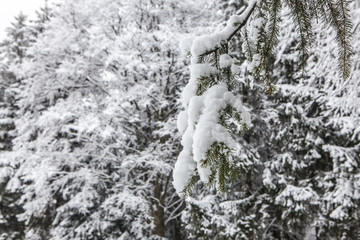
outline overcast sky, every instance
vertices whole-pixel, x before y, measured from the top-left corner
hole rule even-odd
[[[44,5],[45,1],[46,0],[0,0],[0,39],[3,39],[5,35],[5,30],[10,24],[13,20],[16,15],[21,11],[26,15],[28,15],[30,19],[35,16],[35,11],[37,10]]]

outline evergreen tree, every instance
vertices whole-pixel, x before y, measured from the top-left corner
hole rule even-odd
[[[351,54],[359,54],[359,3],[333,0],[315,1],[225,1],[95,0],[62,1],[51,10],[47,6],[40,11],[37,19],[27,26],[17,24],[3,48],[1,91],[0,123],[12,119],[0,141],[5,140],[6,151],[0,150],[0,238],[9,239],[313,239],[356,239],[359,211],[359,129],[358,60],[354,57],[354,65],[349,65]],[[188,60],[181,58],[177,45],[182,36],[181,47]],[[24,36],[21,40],[13,41],[11,36]],[[179,94],[189,77],[191,82]],[[182,105],[185,109],[176,120]],[[17,135],[10,134],[15,126]],[[186,68],[190,61],[190,76]]]
[[[17,203],[25,210],[16,217],[24,223],[23,233],[25,239],[119,239],[153,239],[165,237],[182,239],[184,233],[180,228],[179,214],[184,206],[183,200],[179,198],[171,184],[172,166],[178,153],[178,135],[175,127],[178,105],[177,98],[184,79],[184,63],[178,60],[177,40],[186,30],[194,18],[200,18],[205,11],[200,4],[192,4],[179,1],[79,1],[65,2],[52,10],[52,17],[27,51],[28,57],[19,65],[15,75],[22,78],[23,85],[19,95],[20,118],[17,122],[18,135],[14,141],[14,151],[23,153],[19,165],[10,180],[21,182],[12,188],[20,193]],[[166,23],[174,20],[172,29]],[[188,19],[190,13],[195,16]]]
[[[221,235],[220,239],[314,239],[356,239],[356,234],[358,201],[356,189],[358,173],[353,166],[357,166],[358,160],[358,143],[356,126],[359,119],[358,104],[359,100],[355,93],[359,83],[355,80],[357,75],[356,67],[353,67],[348,79],[344,79],[339,73],[338,61],[328,50],[336,48],[336,44],[330,36],[336,36],[336,30],[329,29],[326,24],[313,22],[313,31],[317,39],[308,51],[309,58],[300,78],[298,73],[301,59],[293,56],[301,56],[301,47],[296,31],[297,26],[292,21],[292,13],[290,8],[286,7],[281,12],[283,17],[279,26],[278,39],[279,43],[274,50],[275,54],[271,61],[271,81],[277,88],[276,93],[269,95],[263,93],[263,84],[259,78],[247,75],[246,70],[254,69],[253,61],[241,63],[240,90],[243,102],[250,110],[252,117],[251,129],[239,141],[242,151],[248,147],[249,151],[244,154],[253,167],[228,184],[230,190],[226,194],[214,197],[214,189],[195,188],[193,196],[197,199],[187,198],[188,205],[182,216],[191,239],[213,239]],[[248,57],[246,37],[233,40],[238,46],[238,41],[245,42],[231,54],[241,59]],[[358,19],[356,14],[358,10],[354,10],[351,17],[356,26]],[[358,9],[358,3],[351,3],[350,9]],[[358,53],[358,45],[354,40],[354,54]],[[250,37],[254,35],[249,31],[241,35]],[[227,227],[236,231],[232,232],[226,231]],[[358,63],[355,59],[354,66]]]
[[[24,212],[22,208],[17,202],[21,193],[16,190],[13,191],[12,186],[17,183],[11,179],[19,166],[16,160],[13,161],[13,156],[12,152],[14,143],[13,140],[16,136],[15,122],[16,120],[17,102],[16,101],[19,84],[18,80],[15,76],[14,71],[26,56],[26,48],[29,47],[29,35],[25,15],[20,13],[10,27],[5,30],[7,34],[5,40],[0,45],[1,62],[0,79],[0,151],[1,181],[0,185],[1,197],[0,203],[1,207],[1,220],[0,229],[1,237],[7,239],[18,239],[22,237],[23,233],[23,222],[17,218],[17,214]]]
[[[279,28],[282,5],[286,4],[300,37],[299,46],[299,60],[296,69],[301,70],[304,75],[310,47],[313,37],[311,19],[316,17],[319,12],[323,18],[324,22],[333,27],[336,32],[339,51],[338,61],[339,71],[344,79],[349,77],[351,65],[350,58],[352,54],[351,39],[351,30],[352,26],[349,14],[349,3],[345,1],[323,1],[316,4],[312,1],[267,1],[255,0],[249,2],[245,10],[239,15],[233,15],[228,21],[225,28],[217,33],[199,37],[183,43],[184,50],[191,55],[191,71],[189,83],[183,91],[182,102],[186,110],[179,115],[179,129],[183,134],[183,150],[179,157],[174,173],[174,184],[178,192],[188,193],[199,179],[208,184],[216,183],[222,192],[225,188],[225,180],[234,175],[237,170],[232,166],[231,153],[236,147],[232,140],[233,126],[236,121],[246,129],[250,123],[250,119],[246,110],[232,99],[230,105],[220,94],[231,95],[231,91],[234,87],[234,77],[237,73],[236,60],[231,58],[228,54],[229,43],[238,32],[245,28],[244,34],[243,48],[248,65],[248,71],[252,73],[253,77],[264,79],[267,93],[273,93],[275,89],[271,72],[273,68],[274,50],[278,42]],[[207,107],[214,98],[224,102],[211,113]],[[221,84],[226,88],[227,93],[221,93]]]

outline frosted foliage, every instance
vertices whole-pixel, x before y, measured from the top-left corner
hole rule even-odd
[[[130,235],[138,238],[142,238],[142,233],[145,229],[150,227],[145,222],[150,220],[146,217],[149,211],[149,208],[145,201],[140,197],[135,196],[128,192],[123,192],[123,193],[116,195],[109,196],[98,210],[98,211],[92,214],[89,221],[85,222],[80,225],[74,230],[78,236],[88,237],[91,238],[92,234],[98,231],[105,232],[110,230],[115,227],[114,221],[120,221],[127,225],[128,232],[120,233],[115,234],[122,235]],[[136,213],[135,217],[132,216],[131,211]],[[57,232],[53,232],[54,236],[56,236]],[[57,233],[61,235],[61,232]]]
[[[197,169],[200,179],[204,182],[208,182],[211,172],[209,167],[203,167],[201,161],[205,159],[208,151],[214,143],[223,143],[231,149],[236,149],[236,142],[226,128],[219,123],[220,112],[228,106],[234,107],[241,115],[242,124],[250,124],[250,116],[244,108],[238,96],[228,91],[228,86],[224,83],[215,85],[206,90],[202,95],[197,96],[196,91],[197,91],[199,78],[208,77],[219,73],[219,70],[208,63],[197,63],[197,57],[204,53],[217,47],[230,36],[235,29],[237,24],[241,23],[246,15],[246,11],[240,16],[234,16],[229,19],[225,28],[221,31],[215,34],[199,36],[194,39],[190,38],[184,39],[180,44],[181,51],[184,53],[190,51],[192,58],[192,63],[189,68],[190,70],[190,77],[189,82],[183,90],[181,101],[186,110],[180,113],[178,119],[178,130],[184,134],[181,142],[183,149],[178,158],[174,171],[174,186],[178,192],[182,192],[189,182],[192,176],[197,173],[193,172]],[[231,67],[234,63],[229,55],[224,54],[220,56],[220,68]]]
[[[7,211],[14,215],[5,217],[19,221],[16,225],[9,221],[9,225],[23,230],[23,239],[156,239],[156,235],[172,238],[174,226],[179,224],[179,213],[183,205],[170,182],[180,140],[176,125],[184,132],[187,128],[187,114],[177,122],[176,117],[180,103],[176,100],[180,94],[179,89],[184,85],[185,63],[179,60],[178,41],[190,28],[197,28],[200,33],[205,32],[205,22],[219,18],[208,11],[211,3],[202,0],[197,2],[174,0],[169,1],[117,0],[66,1],[54,7],[50,18],[27,51],[31,56],[14,68],[14,74],[22,80],[16,105],[19,110],[15,123],[18,136],[13,141],[15,153],[20,153],[15,160],[0,152],[1,168],[0,172],[1,190],[6,194],[0,196],[1,203],[14,195],[7,205],[13,208],[20,207],[19,211]],[[205,65],[194,77],[215,72],[213,68]],[[9,111],[0,111],[0,125],[10,121],[1,117]],[[197,165],[184,163],[189,173]]]
[[[178,117],[178,129],[183,135],[181,142],[183,149],[178,158],[174,171],[174,179],[173,183],[175,188],[178,193],[182,192],[189,183],[192,177],[199,175],[201,181],[208,183],[209,177],[214,170],[207,166],[203,166],[203,162],[207,157],[208,152],[213,145],[217,143],[223,143],[229,149],[236,150],[237,146],[236,142],[229,130],[219,122],[222,112],[228,107],[233,107],[240,115],[241,120],[240,124],[246,125],[250,125],[250,115],[243,106],[239,96],[235,96],[229,89],[227,83],[218,83],[208,88],[199,96],[197,92],[199,87],[206,78],[212,78],[220,73],[220,69],[227,68],[234,70],[234,74],[238,73],[233,60],[228,54],[222,54],[219,58],[219,69],[212,64],[205,62],[199,62],[197,59],[208,51],[212,51],[218,48],[229,39],[250,12],[256,1],[250,1],[249,5],[241,15],[234,15],[229,18],[225,27],[216,33],[208,35],[204,35],[194,38],[186,38],[181,41],[180,45],[181,51],[185,54],[190,53],[191,57],[190,74],[190,78],[182,93],[181,100],[183,107],[186,109],[180,113]]]
[[[31,22],[14,33],[25,33],[26,39],[0,44],[0,102],[0,125],[0,239],[58,240],[71,239],[191,239],[356,239],[359,227],[360,175],[359,171],[360,109],[359,99],[360,5],[359,1],[349,1],[354,23],[353,34],[354,62],[349,79],[342,79],[338,72],[336,37],[334,30],[321,23],[321,17],[312,23],[315,40],[309,51],[308,64],[302,78],[297,74],[301,42],[289,8],[290,4],[313,3],[318,1],[283,1],[279,31],[279,43],[274,50],[275,58],[263,59],[257,50],[260,39],[269,37],[272,30],[268,9],[253,8],[255,4],[260,7],[280,2],[255,0],[237,1],[197,0],[66,0],[51,9],[40,23]],[[270,59],[269,76],[276,89],[275,94],[264,94],[264,83],[249,75],[249,71],[262,69],[262,64]],[[22,59],[12,48],[21,46]],[[204,188],[191,188],[200,179]],[[194,196],[180,197],[192,190]],[[3,141],[9,139],[9,149]]]
[[[220,46],[221,43],[228,40],[232,33],[236,30],[237,26],[241,24],[249,13],[253,6],[261,0],[252,0],[248,2],[248,6],[244,12],[240,15],[235,15],[231,16],[227,22],[225,27],[219,32],[213,34],[200,36],[195,38],[192,42],[191,48],[190,49],[193,63],[197,63],[197,58],[208,51]],[[187,46],[189,44],[181,44]]]
[[[199,77],[206,76],[217,73],[218,71],[216,68],[207,63],[203,63],[205,64],[194,64],[189,67],[190,71],[190,78],[188,83],[183,90],[181,99],[183,107],[187,107],[191,98],[196,95],[197,83],[198,82],[196,82]]]
[[[183,55],[185,56],[189,54],[190,54],[190,49],[192,45],[192,43],[194,39],[194,37],[186,37],[188,38],[184,38],[180,40],[179,45],[180,50]]]
[[[174,170],[174,186],[178,192],[181,192],[194,174],[196,165],[200,177],[203,182],[208,182],[210,173],[209,168],[202,167],[201,160],[205,159],[207,152],[213,143],[225,143],[231,149],[236,149],[236,143],[228,130],[223,126],[219,124],[220,111],[229,105],[234,107],[237,111],[241,113],[242,124],[250,124],[250,115],[244,108],[239,98],[227,90],[226,84],[220,84],[209,88],[202,96],[193,96],[190,100],[187,110],[182,112],[179,116],[178,121],[179,130],[183,132],[185,125],[187,127],[183,135],[182,142],[183,150],[180,154]],[[204,71],[196,71],[195,76],[203,75]],[[206,65],[200,65],[202,70]],[[187,124],[184,123],[187,119]],[[199,72],[203,73],[198,75]]]
[[[251,239],[255,236],[262,239],[357,239],[359,226],[359,176],[359,128],[359,35],[359,1],[350,1],[351,17],[354,22],[353,31],[354,62],[349,79],[343,79],[338,72],[336,33],[332,28],[323,24],[320,18],[312,21],[315,40],[309,50],[308,64],[302,76],[298,74],[299,54],[301,43],[295,24],[296,20],[288,6],[292,4],[282,2],[282,18],[280,22],[279,43],[275,49],[276,57],[271,64],[271,78],[277,89],[274,95],[263,95],[263,83],[246,75],[246,71],[259,69],[259,65],[264,59],[255,52],[257,40],[263,32],[258,31],[263,28],[269,31],[270,22],[258,17],[257,9],[248,22],[246,31],[234,41],[235,45],[242,42],[245,33],[250,41],[250,46],[243,40],[242,50],[252,48],[246,61],[239,66],[245,78],[240,81],[250,87],[243,102],[252,106],[254,125],[246,136],[246,140],[237,139],[239,145],[238,156],[258,165],[245,171],[246,177],[236,180],[234,184],[229,183],[232,192],[223,196],[214,196],[213,189],[209,191],[196,189],[196,199],[188,198],[189,203],[183,215],[183,221],[190,233],[190,239],[196,239],[200,236],[209,236],[208,239]],[[190,100],[189,108],[205,110],[203,102],[207,91],[193,102]],[[221,44],[215,44],[217,35],[212,35],[197,54],[212,50],[207,47],[211,45],[221,48]],[[225,55],[218,55],[220,66],[224,71],[229,65],[227,55],[236,56],[235,52]],[[204,130],[204,138],[199,142],[193,138],[192,146],[206,144],[212,135]],[[197,133],[203,115],[192,114],[192,119],[197,119],[193,133]],[[227,230],[229,226],[240,228],[235,236]],[[208,168],[198,174],[202,180],[206,180]],[[196,162],[194,148],[191,156],[200,168],[202,161]],[[336,1],[336,6],[344,1]],[[212,57],[207,55],[204,61]],[[267,1],[271,4],[278,1]],[[231,219],[237,224],[232,225]]]
[[[276,203],[286,206],[291,207],[296,209],[294,210],[300,210],[302,207],[302,203],[311,201],[315,201],[318,199],[318,195],[312,189],[308,187],[304,188],[289,185],[277,196],[276,200],[275,198]],[[291,205],[296,204],[293,206]]]
[[[227,54],[222,54],[220,57],[219,61],[220,67],[221,68],[231,67],[231,66],[233,63],[233,61],[231,57]]]
[[[359,52],[360,46],[358,41],[360,34],[358,26],[358,18],[360,10],[356,2],[350,3],[351,14],[351,18],[354,24],[352,43],[355,55],[352,60],[353,62],[350,76],[346,80],[339,75],[337,56],[338,47],[334,39],[336,34],[333,28],[329,27],[321,21],[313,21],[313,27],[315,34],[315,38],[310,51],[309,58],[307,62],[306,70],[308,78],[301,81],[301,84],[298,85],[295,92],[299,94],[308,94],[309,90],[316,91],[320,102],[325,104],[326,108],[331,109],[331,114],[341,117],[348,115],[356,118],[360,113],[360,108],[358,103],[359,89],[359,82],[357,77],[359,74],[358,64],[359,66],[359,58],[355,57]],[[284,21],[280,23],[280,31],[281,41],[276,50],[277,54],[275,64],[285,60],[298,62],[298,51],[291,51],[284,54],[285,51],[289,51],[289,47],[297,37],[295,26],[289,21]],[[284,8],[283,15],[290,19],[290,12],[289,8]],[[328,91],[322,93],[321,89],[327,89]]]
[[[234,106],[236,110],[242,113],[243,124],[250,124],[250,119],[247,113],[243,107],[239,97],[235,97],[232,93],[227,90],[227,87],[224,83],[219,85],[216,85],[207,90],[202,96],[203,100],[203,109],[191,109],[189,106],[189,115],[194,114],[201,110],[201,116],[196,119],[193,123],[197,122],[195,129],[193,137],[193,151],[194,161],[199,162],[205,158],[207,151],[214,142],[222,142],[229,146],[232,149],[236,148],[236,143],[226,128],[219,124],[220,111],[228,105]],[[191,110],[195,110],[193,114]]]

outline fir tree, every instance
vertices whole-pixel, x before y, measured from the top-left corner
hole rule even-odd
[[[0,45],[1,62],[0,83],[0,141],[1,191],[1,198],[0,202],[1,208],[1,216],[2,220],[0,226],[1,237],[8,239],[19,239],[23,237],[23,232],[24,226],[23,221],[19,220],[17,215],[23,213],[23,208],[18,202],[21,192],[12,188],[16,181],[11,180],[19,166],[13,158],[12,152],[14,147],[13,141],[16,136],[15,121],[17,118],[16,114],[17,110],[17,97],[19,82],[14,73],[14,69],[27,57],[26,50],[29,46],[30,39],[27,23],[27,18],[24,14],[20,13],[11,24],[12,26],[6,29],[6,38]]]
[[[359,96],[355,96],[356,89],[359,84],[357,80],[358,72],[356,67],[358,60],[354,60],[353,72],[345,81],[338,70],[336,58],[329,53],[329,49],[336,49],[336,42],[331,38],[337,33],[324,23],[313,21],[313,30],[316,40],[308,51],[309,59],[303,77],[299,78],[298,69],[301,59],[295,57],[301,54],[301,45],[291,15],[291,9],[285,6],[282,20],[279,24],[279,43],[273,51],[277,53],[274,57],[271,77],[278,90],[270,95],[263,92],[264,85],[258,78],[252,79],[244,74],[239,75],[244,78],[240,85],[243,101],[252,114],[252,128],[237,140],[241,145],[242,151],[237,155],[244,155],[253,163],[251,168],[234,181],[228,182],[229,192],[215,197],[213,189],[195,188],[193,198],[187,198],[188,205],[184,212],[184,223],[191,239],[212,239],[219,235],[224,239],[233,239],[237,237],[248,239],[325,239],[331,238],[356,239],[356,234],[358,199],[356,190],[358,172],[353,168],[358,162],[358,142],[356,126],[360,116],[358,111]],[[349,8],[354,9],[351,16],[356,25],[358,21],[358,3],[352,3]],[[244,70],[249,68],[249,62],[245,61],[240,67]],[[228,225],[237,230],[232,233],[224,230]],[[233,50],[243,60],[241,48]],[[353,41],[354,53],[358,53],[358,43]],[[355,40],[359,32],[354,30]],[[228,219],[236,219],[233,223]],[[251,151],[245,152],[246,147]],[[234,39],[236,43],[240,40]],[[246,44],[240,46],[245,48]]]
[[[306,64],[309,54],[309,49],[313,41],[312,19],[320,15],[325,23],[334,28],[336,33],[339,52],[338,61],[339,71],[344,79],[349,77],[351,65],[350,58],[352,54],[351,39],[352,24],[349,15],[349,1],[321,1],[316,4],[312,1],[259,1],[249,1],[248,5],[241,15],[234,15],[229,19],[225,28],[220,32],[205,36],[197,37],[191,42],[184,43],[184,50],[188,52],[192,59],[190,83],[184,89],[182,102],[186,110],[179,117],[180,124],[179,128],[183,133],[183,151],[180,155],[174,173],[174,184],[179,192],[189,193],[199,178],[204,182],[210,184],[216,183],[220,191],[225,191],[225,181],[234,175],[238,170],[232,167],[231,158],[234,145],[230,146],[233,129],[227,122],[242,124],[245,131],[250,122],[245,110],[229,105],[216,110],[213,117],[215,121],[211,131],[207,134],[202,132],[203,138],[197,138],[199,130],[204,125],[211,126],[206,122],[200,122],[207,117],[206,102],[204,108],[199,104],[197,99],[206,98],[207,93],[221,83],[225,84],[228,91],[234,89],[234,81],[236,74],[236,59],[232,59],[228,54],[229,45],[238,32],[242,32],[244,40],[242,47],[246,54],[246,59],[249,63],[248,70],[254,78],[264,79],[265,89],[270,94],[274,93],[276,89],[272,75],[274,50],[278,43],[279,27],[281,20],[282,6],[288,6],[299,36],[299,59],[297,69],[304,77]],[[216,135],[220,134],[213,131],[215,126],[222,126],[229,130],[223,133],[222,141]],[[207,153],[198,156],[197,152],[201,149]],[[210,137],[211,146],[207,146]],[[192,115],[198,116],[193,119]]]

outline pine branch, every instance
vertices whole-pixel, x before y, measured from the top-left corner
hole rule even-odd
[[[269,27],[270,31],[269,30],[267,41],[264,50],[264,56],[268,56],[273,55],[273,52],[278,42],[279,30],[279,24],[280,20],[279,15],[280,15],[282,6],[281,5],[281,0],[273,0],[272,3],[270,11],[270,23]],[[268,57],[266,63],[266,68],[270,68],[269,64],[270,60]]]
[[[339,50],[339,55],[340,57],[342,62],[339,63],[339,68],[342,72],[342,75],[344,79],[348,78],[350,74],[351,64],[351,56],[353,52],[351,45],[351,37],[352,23],[350,19],[348,4],[344,4],[346,0],[339,0],[337,5],[340,5],[342,18],[340,21],[342,29],[343,34],[339,36],[339,40],[341,47]]]
[[[198,174],[194,174],[196,175],[193,175],[188,183],[188,184],[183,190],[180,194],[183,196],[189,196],[192,192],[196,184],[200,179],[199,175]],[[196,171],[195,171],[196,173],[198,172]]]
[[[351,58],[353,51],[351,46],[352,28],[352,24],[349,13],[348,1],[344,0],[339,0],[335,3],[330,0],[319,0],[320,8],[324,22],[326,22],[334,28],[336,32],[336,39],[338,43],[339,47],[339,52],[338,67],[344,79],[348,78],[350,74],[351,66]]]
[[[300,63],[298,67],[302,69],[302,73],[304,76],[306,64],[309,53],[309,48],[313,39],[312,27],[310,15],[309,16],[307,4],[305,1],[301,0],[287,0],[288,4],[289,8],[290,6],[292,16],[294,20],[295,23],[296,21],[297,28],[299,32],[301,53],[300,56]]]
[[[250,58],[248,60],[249,62],[252,61],[253,55],[253,50],[251,48],[250,39],[249,41],[248,33],[247,29],[245,29],[244,34],[244,39],[246,46],[245,52],[246,52],[248,56],[246,57]]]
[[[248,20],[254,11],[257,5],[256,2],[255,2],[253,6],[251,8],[249,12],[244,20],[231,35],[227,38],[227,42],[229,42],[237,33],[238,32],[245,26]]]
[[[270,23],[268,29],[267,28],[266,39],[264,49],[262,53],[262,64],[265,71],[266,75],[265,83],[267,87],[267,92],[272,93],[275,91],[275,87],[274,87],[272,82],[270,70],[272,66],[272,61],[271,61],[274,56],[274,50],[278,43],[278,38],[280,30],[279,29],[280,16],[282,7],[281,0],[273,0],[270,7],[269,11],[270,17],[269,21]]]

